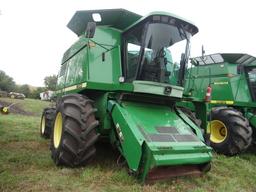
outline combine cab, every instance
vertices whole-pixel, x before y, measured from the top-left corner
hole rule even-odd
[[[64,54],[58,79],[57,92],[58,97],[56,109],[45,110],[42,119],[43,130],[47,133],[51,132],[51,149],[52,157],[56,165],[76,166],[85,165],[96,153],[95,143],[102,137],[107,137],[112,145],[116,147],[127,162],[128,167],[141,181],[163,179],[174,176],[195,174],[199,174],[209,170],[211,158],[211,148],[205,144],[200,128],[191,121],[182,110],[176,107],[176,102],[181,100],[183,92],[181,82],[184,78],[184,73],[189,56],[190,38],[199,31],[197,27],[185,20],[171,14],[163,12],[155,12],[143,17],[137,14],[122,9],[106,10],[77,11],[67,26],[80,38]],[[178,79],[173,79],[175,70],[179,65]]]

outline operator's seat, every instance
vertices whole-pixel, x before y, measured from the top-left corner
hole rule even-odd
[[[160,81],[159,76],[158,74],[160,73],[160,69],[159,65],[157,65],[154,61],[150,63],[149,63],[145,60],[144,64],[143,65],[141,77],[142,80],[158,82]]]
[[[156,82],[167,83],[170,75],[170,74],[169,70],[168,72],[166,67],[167,61],[167,60],[165,57],[165,53],[164,49],[161,49],[162,52],[150,62],[146,59],[143,65],[141,76],[141,80],[152,81]]]

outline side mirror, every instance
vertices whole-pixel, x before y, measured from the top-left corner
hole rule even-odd
[[[96,27],[96,23],[94,22],[88,22],[87,27],[85,32],[86,34],[86,38],[93,38],[95,33]]]

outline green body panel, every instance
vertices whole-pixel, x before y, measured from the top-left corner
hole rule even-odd
[[[244,112],[244,116],[249,120],[250,124],[253,128],[256,128],[256,115],[254,113],[250,112],[246,112],[245,114]]]
[[[146,145],[148,149],[152,159],[150,166],[150,168],[157,166],[193,164],[202,164],[210,161],[211,157],[211,148],[206,146],[203,142],[203,138],[200,129],[194,125],[196,130],[197,136],[191,131],[191,127],[187,124],[184,121],[181,117],[177,115],[177,111],[166,106],[162,106],[151,104],[132,102],[127,102],[117,103],[111,100],[109,109],[111,112],[117,133],[121,142],[122,152],[130,168],[135,171],[139,169],[143,151],[142,144]],[[181,138],[182,136],[189,137],[187,140],[181,141],[175,138]],[[188,123],[191,125],[194,123],[190,122]],[[167,132],[161,132],[161,129]],[[171,133],[167,131],[171,131],[175,131]],[[179,113],[183,113],[180,110]]]
[[[249,89],[247,85],[247,81],[244,74],[237,74],[236,69],[237,71],[237,65],[233,64],[225,63],[217,64],[191,67],[188,74],[186,81],[184,94],[196,98],[200,100],[204,100],[206,94],[206,90],[209,84],[212,89],[212,100],[232,101],[236,102],[245,103],[252,102]]]
[[[113,28],[106,27],[98,27],[95,33],[95,38],[91,39],[91,41],[83,36],[79,38],[79,41],[77,42],[64,54],[62,67],[65,67],[66,71],[63,75],[66,78],[62,78],[61,72],[59,75],[59,80],[58,84],[60,88],[67,87],[78,84],[82,82],[103,83],[112,85],[119,84],[118,79],[121,74],[121,63],[120,46],[120,32]],[[106,44],[108,45],[101,46],[93,42],[97,42]],[[105,61],[102,60],[102,56],[103,52],[105,55]],[[82,50],[81,47],[85,47]],[[99,89],[97,85],[96,87]]]
[[[133,90],[134,92],[143,93],[153,94],[162,95],[178,98],[182,98],[183,88],[181,87],[171,85],[167,84],[153,82],[147,81],[133,81],[133,85],[134,89]],[[171,90],[169,93],[165,93],[165,88],[170,88]]]
[[[95,33],[95,38],[91,39],[93,41],[91,42],[96,42],[100,44],[104,42],[104,45],[101,46],[95,43],[95,46],[90,47],[88,51],[88,57],[89,61],[88,70],[88,81],[91,82],[102,82],[106,83],[115,84],[119,83],[118,79],[121,75],[121,65],[120,42],[120,35],[121,37],[120,31],[119,31],[115,29],[103,26],[102,27],[98,27]],[[103,62],[102,57],[103,52],[105,55],[105,59]]]

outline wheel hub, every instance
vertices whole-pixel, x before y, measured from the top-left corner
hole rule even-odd
[[[214,120],[210,122],[208,126],[210,129],[210,138],[211,142],[215,143],[219,143],[223,142],[226,139],[227,135],[227,128],[223,122],[218,120]]]
[[[44,134],[45,130],[45,115],[43,115],[41,123],[41,133]]]
[[[61,112],[58,112],[58,113],[55,120],[54,127],[53,139],[54,147],[57,148],[58,148],[61,140],[62,131],[62,127],[63,123],[62,116]]]

